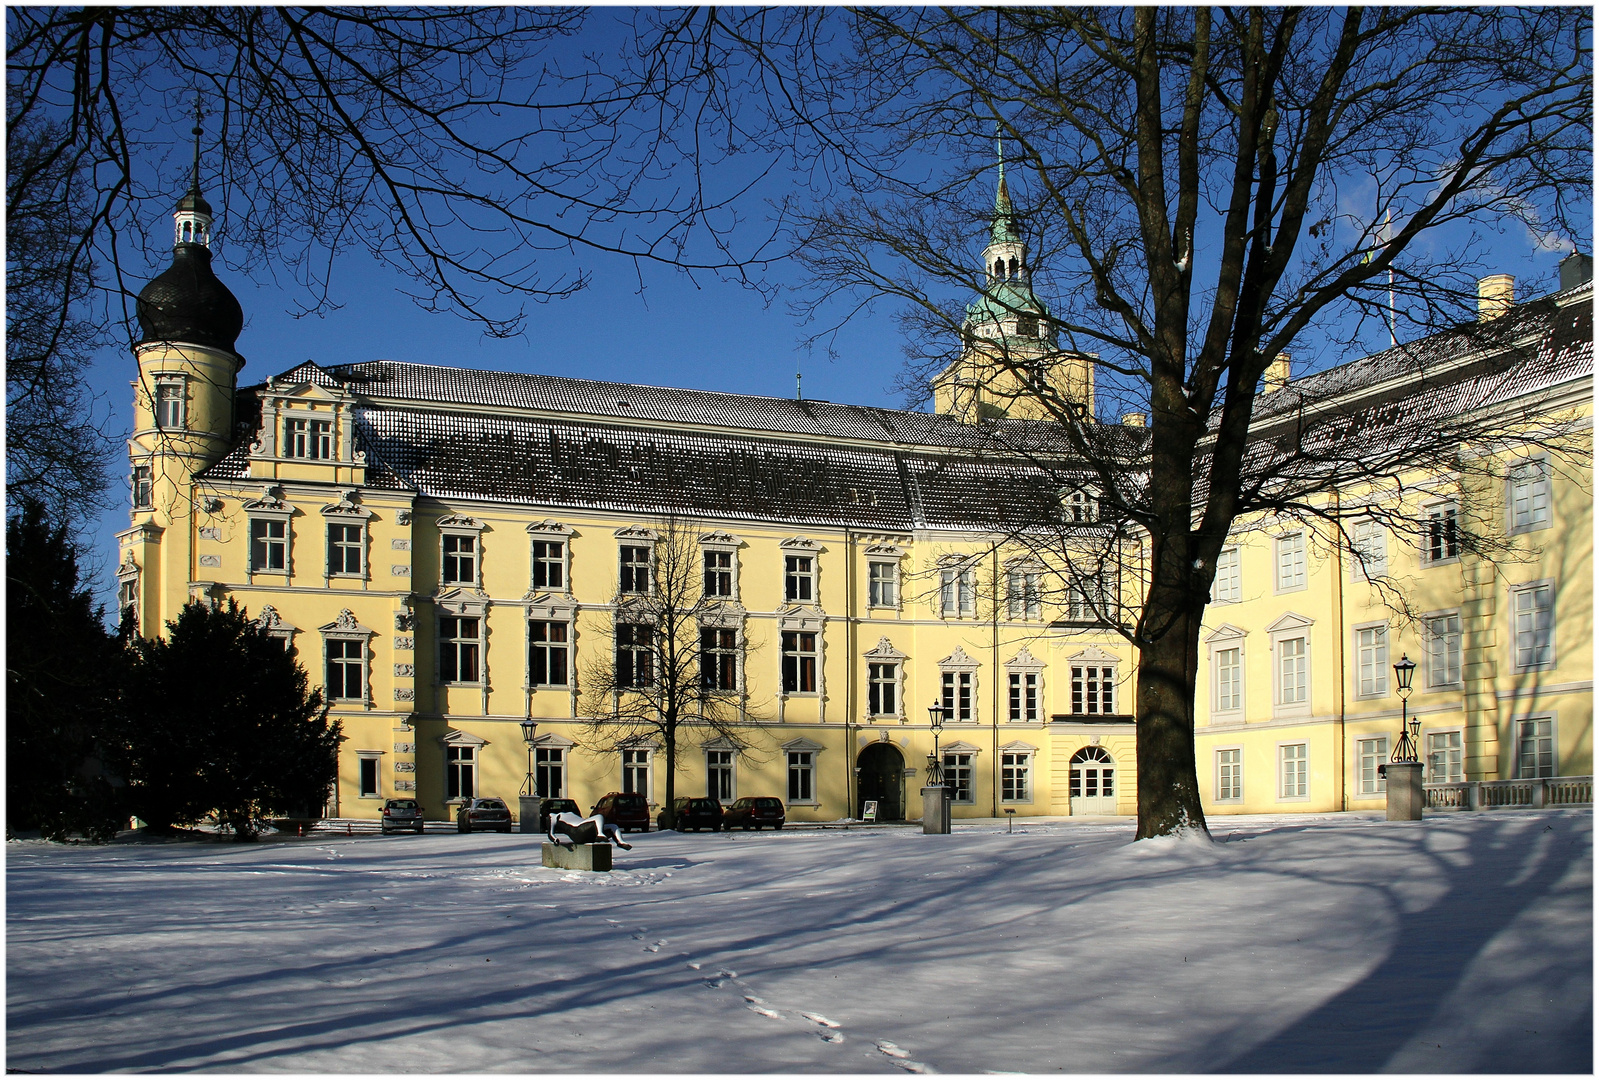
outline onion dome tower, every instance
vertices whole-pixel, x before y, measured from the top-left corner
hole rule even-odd
[[[1048,308],[1033,292],[1028,250],[1004,174],[1003,143],[998,145],[998,175],[989,242],[983,252],[984,291],[965,308],[962,355],[933,379],[935,409],[969,422],[995,418],[1044,419],[1052,415],[1039,401],[1039,389],[1047,385],[1055,394],[1077,403],[1092,415],[1092,370],[1087,358],[1058,352],[1055,325]]]
[[[198,110],[194,127],[195,151],[190,187],[173,211],[175,242],[170,266],[141,290],[136,301],[141,333],[133,347],[138,373],[135,389],[133,433],[129,441],[132,528],[120,535],[119,577],[122,608],[132,607],[140,633],[156,634],[187,600],[191,573],[189,553],[198,519],[207,515],[193,477],[227,453],[233,436],[237,376],[245,361],[234,349],[244,321],[240,303],[213,271],[211,244],[212,209],[199,189],[200,129]]]

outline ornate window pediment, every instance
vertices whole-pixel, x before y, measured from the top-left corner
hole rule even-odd
[[[536,736],[533,744],[535,748],[571,748],[577,745],[574,741],[563,735],[556,733],[547,733]]]
[[[821,631],[826,621],[826,616],[819,608],[807,605],[786,604],[777,611],[780,628],[788,630]]]
[[[941,753],[952,753],[977,754],[981,752],[981,748],[963,739],[952,743],[941,745]]]
[[[701,750],[729,750],[737,752],[744,749],[743,745],[736,742],[725,734],[721,734],[700,744]]]
[[[1023,647],[1016,655],[1006,662],[1005,666],[1007,670],[1018,671],[1041,671],[1046,667],[1045,663],[1034,657],[1027,648]]]
[[[803,752],[818,753],[823,751],[827,748],[821,744],[807,738],[800,737],[781,744],[779,748],[786,752]]]
[[[486,523],[469,515],[456,515],[452,514],[441,518],[436,522],[436,527],[442,530],[458,532],[482,532],[486,527]]]
[[[805,537],[797,536],[783,540],[778,547],[786,551],[793,550],[815,553],[821,551],[821,545],[816,541]]]
[[[350,609],[342,609],[334,621],[318,628],[319,632],[325,635],[349,638],[369,638],[375,631],[360,624]]]
[[[706,547],[733,549],[743,546],[743,541],[738,537],[725,531],[718,530],[702,534],[698,540],[699,544]]]
[[[467,590],[462,588],[450,588],[438,594],[434,599],[435,604],[443,613],[453,615],[485,615],[488,605],[488,598],[480,592]]]
[[[465,746],[480,747],[489,745],[488,740],[473,734],[451,728],[445,735],[440,737],[439,741],[446,746]]]
[[[273,605],[263,605],[254,623],[271,636],[290,640],[294,634],[298,632],[298,628],[284,619]]]
[[[888,542],[879,542],[867,546],[864,550],[865,555],[878,558],[889,558],[898,559],[903,557],[906,553],[906,549],[897,544]]]
[[[540,522],[529,524],[525,531],[534,536],[559,536],[568,537],[574,534],[573,527],[546,519]]]
[[[700,626],[737,629],[741,627],[746,617],[746,610],[739,604],[732,602],[711,604],[697,614]]]
[[[578,603],[568,594],[539,591],[527,599],[527,617],[531,619],[564,620],[571,620],[578,609]]]
[[[243,504],[241,508],[248,513],[259,516],[281,515],[286,517],[293,513],[293,506],[282,500],[282,488],[275,484],[266,486],[261,497]]]
[[[1106,664],[1121,663],[1121,658],[1116,654],[1097,646],[1090,646],[1066,658],[1067,662]]]
[[[629,526],[615,530],[614,536],[619,539],[637,542],[647,542],[652,543],[658,541],[660,537],[657,530],[641,526]]]
[[[1036,753],[1038,748],[1032,744],[1019,740],[1015,740],[1000,747],[1000,751],[1016,753]]]
[[[955,650],[948,656],[938,661],[938,667],[943,671],[976,671],[980,665],[978,661],[972,659],[961,646],[957,646]]]
[[[868,660],[883,662],[891,661],[900,662],[908,658],[907,654],[900,651],[884,635],[873,649],[864,654]]]
[[[352,489],[341,493],[339,500],[335,502],[322,507],[321,512],[324,516],[363,520],[368,519],[372,516],[371,512],[356,504],[355,500],[358,496],[358,492]]]

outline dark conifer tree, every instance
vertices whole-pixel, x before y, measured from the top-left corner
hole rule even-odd
[[[193,823],[211,813],[240,840],[253,839],[269,814],[300,815],[322,804],[336,776],[340,724],[330,720],[320,690],[309,689],[307,674],[281,640],[267,633],[230,599],[226,606],[186,605],[161,639],[134,639],[123,698],[122,743],[132,811],[156,831]]]
[[[100,738],[106,726],[118,655],[88,586],[81,580],[77,548],[65,526],[51,522],[42,503],[30,498],[7,524],[7,831],[39,829],[49,839],[80,833],[94,839],[110,839],[121,818],[115,789],[100,767]]]

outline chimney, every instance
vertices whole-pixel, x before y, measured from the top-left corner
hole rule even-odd
[[[1560,275],[1560,291],[1566,291],[1592,281],[1592,257],[1578,252],[1573,252],[1559,263]]]
[[[1481,278],[1478,283],[1479,305],[1479,321],[1489,321],[1500,317],[1509,312],[1514,303],[1514,276],[1506,274],[1498,274]]]
[[[1267,366],[1264,377],[1263,393],[1270,393],[1283,388],[1287,385],[1290,375],[1290,354],[1282,353]]]

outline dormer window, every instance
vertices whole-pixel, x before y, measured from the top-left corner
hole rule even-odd
[[[333,434],[331,421],[290,418],[285,420],[284,435],[284,457],[316,460],[331,460],[333,456]]]

